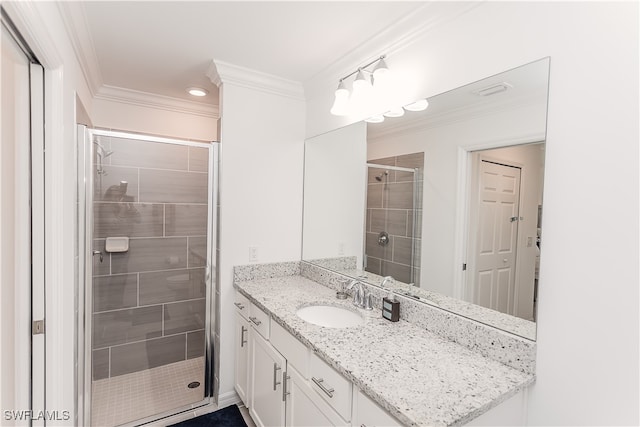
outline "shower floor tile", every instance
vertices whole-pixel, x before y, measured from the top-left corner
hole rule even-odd
[[[204,397],[204,357],[199,357],[143,371],[95,381],[92,384],[92,426],[115,426],[127,423],[194,403],[200,402]],[[191,389],[186,386],[192,381],[197,381],[201,383],[199,387]]]

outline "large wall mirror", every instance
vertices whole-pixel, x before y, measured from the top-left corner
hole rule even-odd
[[[383,285],[398,294],[418,300],[535,341],[539,261],[542,239],[543,185],[549,68],[548,57],[429,98],[426,111],[406,111],[402,117],[390,117],[379,123],[360,122],[308,139],[305,144],[304,215],[302,260],[381,287],[384,277],[394,277]]]

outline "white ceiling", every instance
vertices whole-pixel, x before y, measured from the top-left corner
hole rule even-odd
[[[85,69],[99,70],[95,80],[105,85],[182,99],[217,104],[217,90],[205,75],[210,63],[214,59],[304,83],[372,38],[395,25],[401,20],[423,6],[423,2],[374,1],[342,2],[323,1],[307,2],[182,1],[152,1],[132,2],[91,1],[80,3],[94,54],[84,55],[85,61],[93,59],[97,64],[85,64]],[[196,99],[185,93],[185,88],[194,85],[204,86],[212,92],[205,98]]]

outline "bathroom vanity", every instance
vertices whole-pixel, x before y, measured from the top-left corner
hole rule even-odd
[[[234,281],[236,292],[236,389],[257,425],[411,426],[444,425],[522,424],[524,393],[535,377],[532,373],[508,366],[407,321],[390,322],[382,318],[379,306],[370,312],[354,307],[350,298],[346,300],[336,299],[336,291],[300,274],[300,262],[259,266],[236,267]],[[309,306],[326,306],[340,308],[355,313],[363,319],[360,325],[347,327],[333,327],[321,326],[302,319],[297,313],[299,309]]]

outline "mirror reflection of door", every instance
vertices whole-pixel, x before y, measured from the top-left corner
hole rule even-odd
[[[537,280],[537,266],[539,257],[538,234],[539,207],[542,203],[542,171],[544,159],[544,144],[540,143],[473,152],[469,192],[469,226],[467,276],[465,300],[495,310],[533,321]]]

